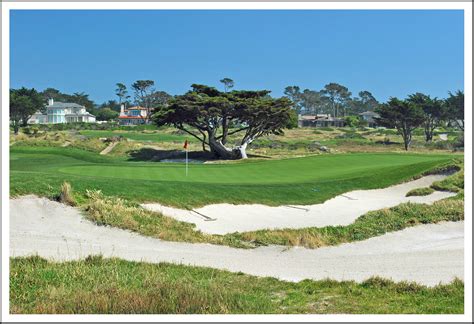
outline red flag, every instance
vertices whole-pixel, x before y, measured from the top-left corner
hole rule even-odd
[[[186,140],[185,140],[183,148],[186,149],[187,149],[188,145],[188,141]]]

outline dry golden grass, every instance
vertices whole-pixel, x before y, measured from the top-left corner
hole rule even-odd
[[[72,206],[75,206],[76,204],[75,199],[74,199],[71,185],[67,182],[64,182],[61,186],[61,188],[58,200],[62,203]]]

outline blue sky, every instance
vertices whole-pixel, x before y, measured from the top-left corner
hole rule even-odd
[[[281,96],[285,87],[291,85],[318,90],[331,81],[346,85],[355,94],[362,90],[369,90],[382,102],[391,96],[403,97],[414,92],[421,92],[444,98],[447,92],[464,88],[463,12],[450,10],[410,11],[331,11],[325,10],[307,11],[112,11],[15,10],[11,12],[11,87],[33,87],[40,90],[51,86],[67,93],[85,91],[97,103],[116,98],[114,92],[116,82],[129,84],[138,79],[155,79],[157,89],[177,94],[187,91],[192,83],[201,83],[220,87],[219,79],[229,77],[235,80],[236,89],[269,89],[276,96]]]

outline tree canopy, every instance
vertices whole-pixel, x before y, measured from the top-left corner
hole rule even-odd
[[[192,89],[183,95],[176,96],[166,105],[161,106],[152,117],[157,126],[170,125],[186,132],[201,142],[204,150],[208,147],[216,157],[226,159],[247,158],[246,150],[247,146],[260,136],[267,134],[281,134],[284,128],[288,126],[293,117],[291,110],[291,101],[287,98],[272,98],[268,90],[255,91],[235,90],[227,93],[205,85],[193,84]],[[237,133],[241,134],[240,140],[232,147],[226,146],[229,136]]]
[[[383,126],[396,129],[403,137],[405,150],[408,150],[411,143],[413,130],[421,125],[424,121],[424,114],[422,109],[418,106],[407,100],[402,100],[392,97],[387,103],[379,106],[376,111],[380,116],[375,118],[381,126]]]
[[[23,87],[19,89],[10,89],[10,118],[12,125],[14,129],[14,133],[17,134],[19,129],[20,123],[23,127],[27,125],[28,121],[35,112],[40,110],[44,107],[45,103],[44,97],[33,88],[29,89]]]
[[[426,142],[432,141],[433,137],[434,130],[441,124],[442,120],[446,118],[446,113],[445,106],[443,101],[436,98],[431,98],[430,96],[420,93],[415,93],[408,97],[407,101],[415,105],[423,111],[424,115],[423,127],[424,129]]]
[[[458,126],[462,130],[464,130],[464,91],[459,90],[454,93],[449,92],[449,97],[445,99],[447,110],[447,118],[452,122]]]

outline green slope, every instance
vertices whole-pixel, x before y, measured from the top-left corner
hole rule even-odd
[[[11,147],[11,194],[37,193],[45,195],[52,194],[63,181],[69,181],[77,192],[82,192],[88,189],[100,189],[107,195],[116,195],[142,201],[159,201],[166,204],[181,206],[196,206],[219,202],[244,203],[260,203],[272,205],[318,203],[349,190],[385,187],[408,179],[454,158],[454,155],[444,154],[431,155],[427,154],[368,153],[323,155],[292,159],[221,164],[194,164],[190,166],[188,178],[186,177],[183,164],[140,162],[130,162],[123,159],[100,156],[94,153],[69,148]]]

